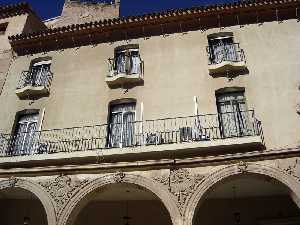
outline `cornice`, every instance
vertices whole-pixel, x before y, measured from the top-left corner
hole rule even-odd
[[[139,170],[141,171],[154,169],[167,168],[174,166],[181,167],[198,167],[209,166],[232,163],[233,162],[238,162],[242,160],[251,161],[261,161],[278,159],[298,157],[300,156],[300,147],[296,148],[274,149],[254,151],[243,153],[235,153],[222,155],[202,157],[198,157],[175,159],[177,158],[171,159],[149,160],[129,162],[123,162],[107,163],[103,162],[94,164],[78,165],[65,165],[41,167],[22,168],[0,169],[0,176],[8,177],[13,175],[16,176],[36,176],[36,174],[50,175],[60,173],[72,174],[89,173],[104,173],[117,171],[122,169],[122,171]],[[95,159],[96,162],[99,159]]]
[[[180,23],[181,21],[185,21],[202,17],[211,17],[211,18],[229,15],[237,15],[243,13],[255,12],[267,10],[273,10],[289,8],[296,8],[295,15],[297,15],[298,7],[300,13],[300,0],[255,0],[251,1],[242,1],[218,5],[214,5],[175,10],[149,14],[138,16],[134,16],[96,21],[82,24],[74,24],[70,25],[27,34],[19,34],[8,37],[13,47],[15,46],[27,44],[40,45],[42,41],[57,40],[72,36],[78,36],[94,34],[96,33],[101,34],[108,32],[117,30],[124,31],[129,28],[156,25],[161,25],[171,23]]]
[[[0,6],[0,19],[16,16],[26,14],[35,14],[28,3],[17,3],[19,4],[14,4],[10,5]]]

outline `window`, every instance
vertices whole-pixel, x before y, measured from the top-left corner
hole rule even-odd
[[[140,57],[138,46],[134,45],[131,46],[126,46],[118,48],[115,51],[115,57],[112,63],[110,59],[110,61],[113,71],[112,69],[113,74],[110,75],[125,74],[129,75],[136,74],[141,74],[141,69],[142,61]]]
[[[209,59],[211,63],[212,64],[216,64],[220,63],[224,61],[229,61],[234,62],[239,61],[237,56],[236,49],[236,44],[234,44],[233,37],[231,36],[222,36],[220,37],[209,38],[208,40],[209,46]]]
[[[37,113],[33,113],[31,114],[27,114],[19,116],[17,122],[13,138],[13,143],[12,154],[15,155],[28,155],[32,153],[34,148],[35,139],[36,135],[35,132],[37,129],[38,120],[39,114]]]
[[[6,31],[8,24],[9,23],[3,23],[1,24],[0,25],[0,35],[4,35]]]
[[[110,106],[110,110],[109,133],[109,147],[125,147],[132,146],[134,141],[134,135],[135,129],[134,131],[135,123],[135,113],[136,103],[124,103],[122,104],[114,104]]]
[[[32,86],[45,86],[48,81],[49,71],[50,73],[51,60],[44,60],[42,61],[36,62],[32,64],[31,69],[30,67],[29,75],[25,81],[25,84],[28,84]]]
[[[221,133],[224,138],[229,137],[233,137],[250,135],[250,132],[252,132],[251,124],[249,120],[249,112],[247,111],[246,100],[244,95],[244,91],[240,90],[239,91],[219,93],[216,94],[217,102],[217,107],[219,115]]]

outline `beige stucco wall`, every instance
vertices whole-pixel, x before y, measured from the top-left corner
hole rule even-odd
[[[29,33],[35,31],[42,30],[40,29],[45,29],[45,25],[35,16],[33,15],[23,14],[25,15],[20,15],[12,17],[4,18],[0,19],[0,24],[4,23],[8,23],[6,31],[3,35],[0,35],[0,44],[1,42],[0,49],[0,94],[1,94],[3,86],[5,82],[6,77],[12,58],[11,46],[9,42],[8,37],[13,35],[25,33]]]
[[[144,103],[144,119],[152,119],[170,117],[194,115],[194,96],[198,96],[199,113],[204,114],[217,112],[215,101],[215,90],[225,87],[236,86],[245,87],[248,108],[255,110],[257,118],[262,121],[265,139],[267,148],[293,147],[300,143],[298,132],[300,128],[299,116],[296,112],[296,106],[299,101],[299,91],[300,79],[297,75],[300,68],[300,50],[299,40],[300,30],[295,28],[298,24],[295,19],[281,23],[273,22],[265,23],[261,26],[254,24],[243,27],[235,26],[222,29],[222,32],[233,32],[235,41],[239,43],[245,53],[249,74],[239,76],[230,80],[225,77],[213,77],[209,75],[206,50],[208,34],[219,32],[221,29],[211,29],[204,32],[194,31],[187,34],[173,34],[167,37],[158,36],[147,39],[142,38],[129,42],[139,44],[141,56],[145,63],[144,85],[131,88],[126,93],[124,89],[110,89],[105,82],[105,77],[108,72],[108,58],[113,57],[114,48],[128,43],[124,41],[100,44],[95,47],[88,46],[56,52],[18,57],[14,62],[9,73],[9,77],[0,100],[1,109],[0,118],[1,129],[6,132],[10,132],[17,111],[30,108],[46,109],[42,129],[49,129],[107,123],[108,105],[111,100],[122,98],[137,98],[137,119],[141,118],[140,105]],[[34,101],[19,100],[14,92],[21,72],[28,69],[32,59],[47,55],[53,57],[51,69],[54,74],[49,97],[45,97]]]

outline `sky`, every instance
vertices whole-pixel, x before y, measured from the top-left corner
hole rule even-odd
[[[213,4],[217,4],[235,1],[233,0],[121,0],[121,16],[124,17],[132,15],[139,15],[147,13],[163,11],[169,9],[186,8],[196,6],[200,6]],[[9,4],[13,4],[26,1],[31,5],[34,10],[39,16],[43,20],[58,16],[61,12],[65,0],[0,0],[0,6]],[[105,1],[110,1],[108,0],[93,0],[101,2]]]

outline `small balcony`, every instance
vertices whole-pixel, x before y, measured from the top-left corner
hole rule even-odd
[[[234,71],[245,70],[246,68],[246,64],[245,57],[243,49],[240,48],[239,43],[231,43],[233,44],[217,45],[212,45],[207,47],[208,61],[208,66],[210,74],[213,74],[229,72]]]
[[[51,71],[47,69],[38,69],[40,70],[23,71],[20,78],[16,91],[17,96],[21,99],[33,97],[46,96],[49,94],[50,88],[51,83],[53,75]]]
[[[28,133],[20,133],[16,135],[4,134],[0,134],[0,163],[8,162],[12,163],[31,160],[36,161],[53,160],[57,161],[62,160],[81,159],[95,157],[101,153],[106,159],[119,160],[126,160],[126,157],[130,157],[135,156],[146,159],[156,157],[167,157],[171,152],[186,157],[190,154],[198,155],[202,153],[209,154],[215,152],[222,154],[229,150],[239,152],[245,150],[263,148],[263,137],[261,123],[254,117],[254,111],[239,112],[191,116],[142,121],[138,121],[127,123],[107,124],[74,128],[69,128],[52,130],[36,131]]]
[[[133,58],[129,57],[125,60],[119,60],[119,58],[111,58],[108,60],[109,64],[109,73],[105,79],[106,83],[110,86],[120,86],[128,84],[128,85],[133,84],[138,84],[143,82],[144,78],[144,63],[139,57]]]

